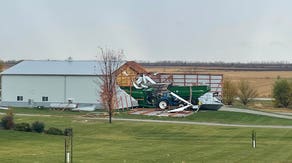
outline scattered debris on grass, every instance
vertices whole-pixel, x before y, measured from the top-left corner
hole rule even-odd
[[[193,114],[195,112],[191,111],[184,111],[173,113],[168,112],[167,110],[151,109],[143,109],[139,108],[141,109],[134,109],[128,112],[128,114],[137,115],[141,115],[156,116],[173,117],[185,117]]]

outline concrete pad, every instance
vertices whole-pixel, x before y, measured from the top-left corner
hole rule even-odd
[[[133,110],[129,112],[129,114],[140,115],[156,116],[169,117],[185,117],[190,115],[194,113],[195,112],[189,111],[183,111],[176,113],[170,113],[166,110],[162,110],[148,109],[136,109],[138,110]]]
[[[152,116],[158,115],[162,113],[161,111],[151,111],[153,112],[149,112],[143,115],[151,115],[149,116],[153,115]]]

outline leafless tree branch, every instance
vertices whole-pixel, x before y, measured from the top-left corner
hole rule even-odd
[[[123,55],[123,51],[121,50],[117,51],[109,49],[99,48],[98,49],[100,50],[101,62],[101,74],[102,72],[101,81],[101,92],[100,92],[102,103],[105,109],[108,111],[109,115],[109,123],[113,122],[112,121],[112,116],[117,106],[117,97],[116,99],[117,91],[117,83],[116,78],[117,74],[114,72],[122,65],[123,59],[122,61]]]

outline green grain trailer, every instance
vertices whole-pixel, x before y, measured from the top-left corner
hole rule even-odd
[[[168,85],[168,87],[164,88],[162,87],[166,85],[153,85],[148,88],[140,89],[136,89],[135,87],[127,86],[121,86],[121,89],[125,90],[125,91],[138,101],[139,107],[157,107],[160,102],[162,101],[166,102],[168,106],[175,106],[184,105],[181,101],[174,97],[170,95],[170,91],[176,94],[184,99],[188,101],[191,101],[192,104],[197,105],[199,97],[208,92],[211,90],[209,86],[178,86]]]

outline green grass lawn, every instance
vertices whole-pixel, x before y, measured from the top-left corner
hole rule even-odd
[[[127,111],[123,112],[115,112],[114,118],[122,118],[139,119],[143,119],[166,120],[186,121],[205,122],[226,123],[241,124],[264,125],[292,125],[292,120],[287,119],[275,118],[266,116],[243,113],[230,112],[220,111],[201,111],[190,116],[183,118],[161,117],[156,116],[134,115],[129,115]],[[89,114],[89,112],[77,112],[65,111],[55,110],[43,109],[21,108],[13,108],[13,113],[30,114],[44,115],[48,115],[66,117],[74,117]],[[98,115],[103,115],[104,112],[103,110],[98,111],[94,113]],[[5,113],[7,110],[0,110],[0,112]],[[101,116],[99,117],[105,117]]]
[[[44,122],[47,128],[51,127],[64,128],[72,127],[74,132],[73,143],[74,141],[74,162],[160,162],[175,162],[179,163],[186,162],[288,162],[292,161],[292,129],[266,129],[256,128],[257,136],[257,149],[251,149],[251,133],[254,128],[221,127],[203,126],[197,125],[154,123],[113,121],[113,124],[108,124],[106,120],[88,120],[78,116],[48,117],[41,117],[15,116],[15,123],[26,122],[32,122],[38,120]],[[64,136],[58,136],[26,132],[0,130],[0,154],[1,162],[60,162],[64,162]],[[234,120],[225,114],[224,118],[231,122]],[[205,120],[215,112],[205,112],[212,114],[206,116]],[[239,119],[243,116],[241,116],[233,119]],[[245,117],[243,121],[249,121]],[[273,121],[279,121],[279,118]],[[216,120],[221,116],[217,116]]]
[[[218,111],[200,111],[189,116],[181,118],[169,117],[150,116],[144,115],[129,115],[128,113],[124,112],[117,113],[115,117],[122,118],[139,119],[143,119],[164,120],[169,120],[184,121],[205,122],[224,123],[231,124],[229,123],[236,124],[241,124],[262,125],[292,125],[292,120],[286,119],[277,118],[265,116],[245,113],[232,112]]]

